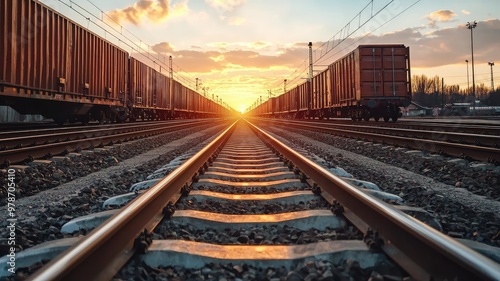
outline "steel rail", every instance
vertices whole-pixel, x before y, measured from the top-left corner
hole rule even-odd
[[[304,119],[299,121],[301,122],[318,123],[345,126],[368,126],[372,127],[416,129],[416,130],[423,129],[433,131],[457,132],[474,134],[480,132],[487,135],[500,135],[500,125],[484,124],[483,125],[470,123],[446,122],[435,122],[423,120],[403,120],[396,122],[381,122],[351,121],[353,120],[344,121],[334,120]]]
[[[104,127],[77,127],[34,130],[16,131],[1,133],[0,136],[0,149],[4,149],[4,150],[18,147],[33,146],[39,143],[48,143],[68,139],[72,139],[86,137],[95,137],[100,135],[104,135],[112,133],[124,132],[136,130],[142,130],[150,128],[155,128],[167,125],[182,124],[186,124],[200,122],[200,120],[193,120],[177,121],[173,122],[155,122],[144,124],[131,123]]]
[[[238,121],[235,121],[213,141],[191,158],[140,196],[121,209],[120,212],[110,218],[83,238],[75,245],[58,256],[28,278],[28,280],[46,281],[51,280],[110,280],[136,251],[133,246],[134,242],[155,217],[161,216],[162,210],[171,199],[178,194],[185,183],[189,181],[199,170],[220,148],[228,140]]]
[[[142,130],[102,136],[79,139],[73,140],[40,145],[0,151],[0,161],[14,163],[18,163],[30,158],[36,159],[41,158],[49,154],[52,155],[58,155],[63,153],[66,151],[70,152],[75,150],[98,146],[112,142],[116,142],[125,140],[138,138],[138,137],[155,135],[176,130],[187,128],[187,125],[194,126],[193,122],[186,124],[180,124],[168,126],[164,126],[157,128]],[[197,123],[199,125],[206,124],[215,121],[211,120],[204,120]]]
[[[486,162],[491,162],[500,163],[500,148],[485,147],[440,141],[419,139],[404,137],[356,131],[332,128],[326,128],[321,126],[305,124],[301,124],[289,122],[285,124],[289,127],[292,126],[298,128],[311,130],[327,133],[332,133],[343,136],[353,137],[366,140],[375,141],[391,145],[397,145],[414,149],[431,151],[437,153],[443,153],[457,157],[469,157],[475,160]],[[280,125],[286,125],[283,123],[274,122]]]
[[[0,132],[0,139],[12,138],[15,137],[30,136],[34,134],[56,134],[60,132],[68,132],[82,130],[107,129],[120,128],[137,125],[138,126],[154,125],[159,124],[165,124],[180,123],[188,121],[198,121],[201,119],[172,119],[174,120],[158,121],[141,121],[129,123],[116,123],[101,125],[96,124],[82,125],[75,125],[62,127],[55,125],[49,128],[34,128],[19,130],[15,130]]]
[[[315,125],[325,126],[329,128],[341,127],[351,130],[374,133],[381,133],[389,135],[407,136],[410,135],[422,139],[428,139],[458,143],[477,144],[493,147],[500,145],[500,136],[494,135],[476,134],[429,130],[419,129],[395,128],[383,126],[370,126],[355,124],[348,125],[340,124],[334,124],[322,122],[314,122]],[[286,123],[301,124],[301,121],[290,121]],[[284,121],[276,121],[280,123]]]
[[[419,280],[423,277],[431,277],[435,280],[500,280],[500,268],[497,263],[463,245],[451,238],[444,235],[387,204],[365,193],[334,175],[322,167],[289,148],[263,130],[246,120],[256,132],[323,189],[330,194],[343,205],[368,224],[371,228],[380,232],[384,241],[388,254],[395,257],[405,255],[414,263],[407,264],[408,260],[394,260]]]

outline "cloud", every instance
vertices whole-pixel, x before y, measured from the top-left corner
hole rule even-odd
[[[116,9],[108,13],[109,17],[118,23],[127,22],[137,25],[144,19],[148,19],[153,22],[158,22],[164,19],[169,15],[169,11],[168,0],[139,0],[139,1],[130,6],[126,7],[122,9]]]
[[[465,10],[461,10],[462,13],[466,15],[469,15],[470,13],[470,11]]]
[[[241,5],[245,4],[246,0],[205,0],[206,3],[210,6],[216,9],[226,11],[231,11],[238,7],[243,6]]]
[[[174,17],[183,16],[189,13],[190,10],[188,6],[188,0],[183,0],[183,1],[176,3],[171,6],[169,10],[170,11],[169,14],[170,17]]]
[[[325,50],[319,49],[323,42],[314,42],[313,47],[313,59],[319,58],[320,54],[325,56],[316,63],[322,65],[327,65],[347,54],[361,44],[403,44],[410,47],[411,67],[420,68],[429,68],[463,63],[466,59],[470,60],[471,54],[471,32],[462,23],[450,28],[446,28],[425,33],[421,27],[408,28],[394,32],[377,35],[372,34],[362,37],[353,37],[347,39],[337,47],[329,53],[325,55]],[[500,60],[500,53],[496,50],[500,49],[500,19],[493,19],[478,22],[477,27],[473,29],[474,47],[474,54],[475,62],[479,64],[485,64],[489,61],[493,61]]]
[[[221,21],[225,22],[229,25],[237,26],[242,24],[246,21],[244,18],[238,15],[240,9],[246,2],[246,0],[205,0],[208,6],[212,7],[218,14]]]
[[[434,28],[438,27],[437,26],[437,22],[446,22],[451,21],[452,18],[456,16],[456,15],[453,11],[449,10],[438,10],[426,16],[426,17],[429,21],[429,27]]]
[[[458,63],[462,62],[466,59],[470,59],[471,52],[470,45],[470,31],[466,28],[465,24],[461,24],[453,28],[449,28],[435,31],[420,40],[416,41],[418,49],[417,55],[413,61],[415,66],[420,67],[430,67]],[[474,56],[477,63],[487,62],[490,59],[500,59],[497,51],[500,47],[500,20],[496,19],[477,22],[477,27],[473,30],[474,44]]]
[[[288,88],[295,86],[303,81],[303,77],[307,76],[307,63],[308,51],[307,42],[302,42],[286,45],[263,41],[254,42],[215,42],[187,50],[178,50],[167,42],[162,42],[153,46],[153,50],[166,54],[172,55],[175,64],[182,67],[189,77],[198,77],[203,80],[203,85],[210,89],[207,93],[227,96],[227,102],[231,102],[233,98],[237,100],[234,91],[238,91],[238,96],[258,97],[257,92],[267,98],[267,90],[272,90],[274,94],[283,92],[283,79],[288,79]],[[327,65],[353,50],[360,44],[403,44],[410,48],[411,68],[429,68],[464,63],[465,59],[470,59],[470,32],[463,23],[453,27],[425,33],[421,27],[408,28],[394,32],[383,34],[349,38],[314,65],[315,70],[321,70],[320,65]],[[479,22],[474,30],[474,48],[475,64],[485,64],[489,61],[500,61],[500,55],[497,50],[500,49],[500,20],[488,20]],[[324,42],[313,42],[313,50],[317,50]]]
[[[188,69],[193,72],[206,72],[217,71],[228,68],[250,68],[269,69],[275,67],[292,67],[297,64],[298,58],[303,59],[307,52],[302,46],[296,45],[289,48],[285,48],[281,53],[274,55],[264,55],[255,50],[244,50],[240,49],[234,50],[221,49],[214,51],[199,51],[202,49],[190,50],[174,50],[169,42],[162,42],[153,46],[152,49],[157,52],[164,55],[171,54],[178,65],[182,65],[184,69]],[[240,43],[241,46],[265,46],[269,43],[261,42]],[[224,45],[221,43],[213,43],[214,47]]]
[[[156,52],[162,54],[171,54],[173,51],[173,49],[170,43],[166,42],[163,42],[152,46],[152,49]]]
[[[410,47],[411,67],[421,68],[434,67],[462,63],[471,56],[470,30],[466,28],[465,24],[460,24],[454,27],[437,30],[427,33],[422,33],[420,27],[409,28],[395,32],[385,34],[378,36],[372,35],[364,37],[361,41],[356,41],[361,38],[349,38],[342,45],[347,52],[355,48],[358,44],[387,43],[400,43]],[[490,61],[500,60],[500,55],[497,50],[500,49],[500,19],[478,21],[477,26],[473,31],[474,45],[474,56],[476,63],[486,63]]]
[[[227,21],[229,25],[237,26],[242,25],[245,21],[245,19],[240,17],[232,17],[227,20]]]
[[[268,48],[274,45],[270,42],[256,41],[257,42],[252,42],[248,44],[249,47],[253,49],[263,49]]]

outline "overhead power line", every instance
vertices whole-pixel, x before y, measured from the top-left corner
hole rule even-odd
[[[374,0],[371,0],[355,16],[334,35],[327,41],[313,51],[314,58],[313,60],[313,64],[317,64],[321,63],[326,64],[326,60],[340,53],[352,45],[356,43],[388,23],[421,1],[418,0],[381,24],[376,28],[372,30],[344,48],[335,53],[331,54],[331,52],[347,39],[349,38],[394,2],[394,0],[389,1],[379,9],[374,11]],[[299,68],[304,67],[302,71],[295,70],[291,75],[287,88],[291,89],[302,83],[302,78],[295,73],[300,73],[300,75],[307,71],[308,63],[306,58]],[[279,85],[283,81],[281,80],[274,83]]]
[[[169,61],[168,57],[157,52],[153,52],[152,47],[112,18],[104,11],[91,1],[87,0],[88,2],[100,12],[99,17],[73,0],[63,1],[65,0],[58,0],[58,1],[84,18],[87,22],[87,29],[90,30],[89,25],[91,23],[103,31],[106,38],[108,35],[116,39],[119,45],[122,44],[129,48],[131,52],[139,55],[144,59],[151,61],[153,64],[158,66],[158,71],[164,74],[169,69],[168,62]],[[173,63],[178,67],[179,71],[174,70],[174,76],[181,80],[186,81],[182,84],[194,90],[195,79],[190,77],[186,77],[187,73],[181,74],[180,67]],[[119,26],[119,29],[107,22],[107,19]]]

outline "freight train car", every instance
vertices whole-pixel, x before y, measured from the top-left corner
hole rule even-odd
[[[87,123],[90,116],[98,117],[107,111],[111,112],[122,103],[123,95],[126,91],[128,53],[118,48],[101,38],[37,2],[22,0],[0,1],[0,11],[2,18],[2,28],[0,28],[0,37],[4,39],[0,43],[0,104],[9,105],[22,114],[40,114],[47,118],[52,118],[58,122],[77,119]]]
[[[389,45],[361,45],[349,54],[331,64],[324,70],[316,75],[311,79],[291,89],[277,98],[278,102],[273,108],[273,117],[307,118],[320,118],[341,117],[367,121],[371,118],[377,121],[382,117],[386,122],[391,119],[395,122],[401,115],[400,107],[407,107],[411,100],[411,89],[409,48],[399,44]],[[254,113],[259,116],[270,115],[267,113]]]
[[[127,100],[128,102],[127,111],[130,119],[133,120],[139,119],[146,120],[150,120],[159,119],[164,120],[171,117],[170,99],[168,94],[170,91],[170,82],[168,78],[147,65],[134,58],[129,58],[129,88]]]
[[[401,115],[400,107],[406,107],[410,104],[411,98],[409,47],[402,45],[360,45],[357,49],[346,56],[330,65],[327,70],[330,76],[331,93],[332,103],[331,107],[334,116],[341,117],[349,117],[355,120],[368,120],[373,117],[377,121],[382,117],[386,122],[390,119],[396,121]]]
[[[229,111],[218,104],[210,104],[206,98],[132,57],[125,51],[52,10],[37,1],[29,0],[0,1],[0,38],[5,39],[0,42],[0,105],[8,105],[22,114],[40,114],[46,118],[52,118],[58,123],[79,121],[87,123],[91,120],[106,121],[120,121],[140,119],[151,120],[172,118],[209,117],[218,116]],[[205,104],[211,108],[202,108]]]

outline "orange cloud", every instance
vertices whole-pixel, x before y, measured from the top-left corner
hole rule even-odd
[[[243,0],[205,0],[206,3],[211,6],[215,8],[224,10],[225,11],[230,11],[242,5],[247,1]]]
[[[437,22],[447,22],[451,20],[452,18],[456,16],[456,15],[453,11],[449,10],[440,10],[433,12],[426,17],[429,21],[429,27],[434,28],[436,28],[437,24]]]
[[[153,46],[152,47],[153,50],[158,53],[163,54],[169,54],[173,52],[173,49],[169,42],[163,42],[158,44],[157,44]]]
[[[143,19],[148,19],[154,22],[158,22],[168,17],[169,12],[168,1],[166,0],[140,0],[132,5],[122,9],[117,9],[110,12],[108,14],[109,17],[118,23],[123,23],[121,22],[127,21],[137,26]]]
[[[242,25],[245,21],[245,19],[240,17],[232,17],[228,19],[228,24],[230,25],[237,26]]]

